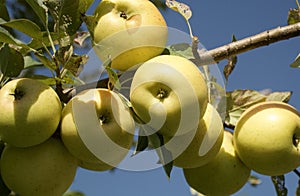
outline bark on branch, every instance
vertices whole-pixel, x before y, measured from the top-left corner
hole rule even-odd
[[[200,61],[197,61],[202,65],[209,64],[213,64],[222,60],[230,58],[232,56],[260,47],[269,45],[276,42],[289,39],[295,37],[300,36],[300,23],[296,23],[296,24],[280,27],[270,30],[265,31],[255,35],[231,43],[205,52],[200,55]]]

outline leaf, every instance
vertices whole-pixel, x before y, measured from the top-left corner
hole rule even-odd
[[[192,12],[189,6],[183,3],[180,3],[174,0],[166,0],[166,3],[167,7],[168,7],[175,11],[180,13],[186,20],[189,20],[191,18],[192,14]]]
[[[9,14],[7,8],[6,4],[6,0],[0,0],[0,18],[4,18],[3,19],[8,21],[9,20],[10,20]]]
[[[78,30],[82,23],[82,21],[81,17],[85,14],[87,10],[93,2],[93,0],[53,0],[45,2],[48,8],[55,21],[55,23],[60,30],[64,31],[69,35],[71,36],[75,34]]]
[[[24,67],[24,59],[21,53],[20,53],[16,50],[8,46],[8,44],[5,44],[4,47],[1,48],[0,53],[0,69],[3,75],[7,77],[16,77],[20,74]]]
[[[286,187],[285,186],[285,179],[284,175],[280,175],[282,176],[272,176],[271,179],[275,188],[276,192],[278,196],[287,196],[288,191]]]
[[[0,42],[11,44],[18,45],[24,44],[21,41],[13,37],[7,30],[0,26]],[[1,19],[0,22],[2,22]]]
[[[167,174],[168,179],[170,179],[171,172],[173,167],[173,161],[171,152],[164,147],[164,143],[163,138],[162,136],[156,133],[153,134],[149,135],[148,134],[149,145],[153,145],[152,146],[156,151],[157,154],[159,158],[159,162],[163,165],[163,169],[164,169],[166,176]]]
[[[249,107],[257,103],[262,102],[266,100],[266,96],[261,94],[257,91],[251,90],[234,90],[236,91],[228,92],[227,91],[226,96],[227,100],[226,103],[227,105],[226,110],[227,110],[226,114],[225,123],[228,125],[235,126],[239,118],[244,111]]]
[[[288,91],[286,92],[274,92],[270,94],[267,96],[266,101],[277,101],[286,102],[286,103],[290,100],[292,93],[293,92]]]
[[[27,19],[15,19],[8,22],[1,22],[0,25],[2,26],[9,27],[13,29],[17,30],[33,38],[40,40],[42,39],[42,34],[41,30],[39,26],[33,22]]]
[[[42,63],[35,60],[30,56],[25,56],[24,59],[24,68],[29,68],[43,65]]]
[[[257,176],[251,175],[248,180],[248,182],[251,186],[256,187],[256,186],[261,184],[262,183],[261,178],[260,180]]]
[[[193,59],[194,57],[191,45],[187,43],[179,43],[177,44],[171,45],[167,47],[168,51],[169,51],[170,55],[175,55],[183,57],[189,59]]]
[[[37,80],[44,83],[49,86],[57,85],[56,84],[56,79],[52,77],[42,75],[38,75],[37,74],[33,75],[29,78]]]
[[[81,66],[85,64],[86,64],[87,60],[88,60],[88,56],[86,55],[82,55],[82,56],[74,54],[72,54],[69,60],[65,63],[64,68],[65,68],[71,72],[74,76],[78,76],[80,71]]]
[[[223,71],[224,76],[226,80],[227,82],[230,74],[231,74],[235,67],[237,63],[238,58],[237,57],[236,55],[232,56],[228,59],[228,63],[225,66],[223,70]],[[232,38],[232,42],[238,41],[237,40],[233,34]]]
[[[149,143],[148,138],[145,134],[143,130],[143,129],[140,128],[139,131],[138,140],[134,151],[132,155],[133,156],[139,153],[139,152],[143,151],[147,148]]]
[[[55,63],[47,58],[47,57],[40,53],[35,53],[35,55],[40,61],[44,66],[51,70],[55,70],[56,68],[56,67]]]
[[[290,66],[290,67],[295,68],[299,68],[300,66],[300,52],[294,61]]]
[[[48,28],[47,26],[48,22],[48,12],[47,14],[48,10],[47,7],[43,4],[43,0],[26,0],[26,1],[31,7],[40,19],[45,27]]]
[[[78,32],[78,34],[77,32],[74,40],[74,43],[78,44],[79,46],[83,46],[84,41],[91,36],[89,32]]]
[[[299,21],[300,23],[300,10],[298,9],[290,9],[288,13],[288,21],[287,21],[289,25],[298,23]]]

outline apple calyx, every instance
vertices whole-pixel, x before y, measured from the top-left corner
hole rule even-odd
[[[158,99],[162,100],[168,97],[169,93],[165,90],[161,88],[161,90],[160,88],[156,96]]]
[[[120,13],[120,17],[126,20],[128,19],[128,17],[126,13],[124,12],[126,11],[121,11]]]
[[[108,124],[110,121],[110,117],[109,119],[110,113],[107,111],[103,112],[102,115],[101,113],[99,117],[100,123],[101,125]]]
[[[17,88],[14,90],[14,93],[9,94],[15,97],[13,98],[16,100],[21,100],[21,99],[25,94],[23,91]]]
[[[293,136],[293,144],[299,151],[300,149],[300,137],[295,134]]]

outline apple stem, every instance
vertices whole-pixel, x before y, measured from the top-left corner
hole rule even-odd
[[[296,169],[294,169],[293,171],[300,179],[300,172]]]
[[[158,99],[162,99],[166,98],[168,94],[167,93],[165,90],[161,89],[160,88],[158,94],[157,92],[157,97]]]

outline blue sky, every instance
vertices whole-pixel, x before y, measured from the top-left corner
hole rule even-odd
[[[264,1],[256,0],[249,1],[231,0],[225,0],[221,1],[213,0],[184,0],[183,2],[189,5],[193,11],[193,15],[190,21],[195,35],[197,35],[206,49],[212,49],[230,42],[233,33],[238,40],[266,30],[286,25],[288,10],[297,6],[294,0],[268,0]],[[247,52],[238,56],[238,64],[229,79],[228,85],[226,87],[227,91],[238,89],[252,89],[257,90],[270,89],[274,91],[294,91],[290,103],[300,111],[300,69],[293,69],[288,66],[300,52],[300,37],[288,40],[283,41]],[[171,174],[171,180],[167,179],[162,168],[158,168],[150,171],[137,172],[118,170],[111,172],[91,172],[80,168],[70,189],[84,192],[88,196],[96,196],[100,195],[111,196],[119,196],[123,195],[138,196],[164,196],[168,195],[185,196],[190,196],[189,188],[183,177],[182,170],[174,168]],[[253,173],[261,178],[262,184],[254,188],[247,184],[235,195],[245,196],[260,195],[275,195],[274,189],[269,177],[260,175]],[[183,31],[188,32],[187,26],[183,18],[177,13],[169,9],[167,12],[162,12],[167,22],[169,27],[173,27]],[[289,190],[289,195],[295,195],[295,190],[298,183],[298,179],[295,174],[291,173],[286,175],[286,183]],[[217,65],[222,70],[226,60]]]

